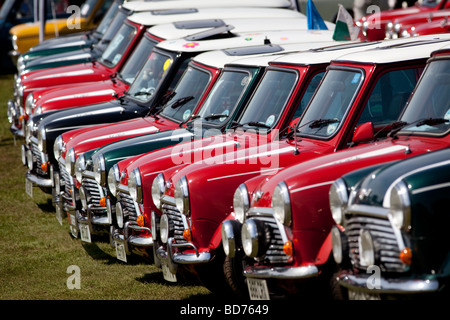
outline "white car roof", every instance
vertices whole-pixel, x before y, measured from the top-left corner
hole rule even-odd
[[[238,48],[234,48],[219,50],[208,51],[200,54],[194,57],[193,60],[202,64],[215,67],[222,68],[227,64],[235,64],[257,66],[267,66],[270,62],[286,55],[290,53],[308,50],[315,48],[320,48],[335,44],[335,41],[325,41],[323,42],[307,42],[291,44],[277,45],[254,46]],[[266,51],[264,47],[269,47],[273,49]]]
[[[213,25],[216,26],[223,26],[228,25],[232,28],[231,32],[247,32],[265,30],[277,31],[280,30],[307,30],[308,28],[306,19],[300,18],[284,18],[272,17],[235,19],[224,16],[225,17],[214,19],[207,19],[184,21],[176,21],[172,23],[160,24],[149,28],[149,31],[153,34],[161,38],[166,39],[182,38],[197,32],[202,32],[211,29]],[[334,30],[334,24],[329,22],[327,24],[329,30]]]
[[[171,13],[162,15],[156,14],[152,11],[149,11],[134,13],[127,18],[128,20],[141,25],[150,26],[167,23],[171,23],[175,21],[181,21],[205,19],[226,18],[250,18],[248,17],[257,18],[272,18],[276,17],[281,18],[292,18],[305,19],[305,15],[300,12],[288,9],[272,8],[236,8],[224,7],[222,8],[197,8],[193,11],[188,13],[175,13],[178,11],[171,11]]]
[[[273,44],[281,44],[279,45],[307,42],[317,42],[332,41],[333,31],[327,30],[285,30],[283,31],[267,31],[251,32],[235,33],[231,38],[225,38],[201,40],[190,40],[188,36],[184,39],[176,39],[163,41],[156,45],[157,48],[178,52],[202,52],[214,50],[261,45],[268,41]]]
[[[387,63],[399,61],[411,60],[430,57],[432,52],[443,47],[450,39],[450,34],[441,34],[437,35],[421,36],[416,37],[391,40],[383,40],[384,45],[377,48],[370,49],[365,52],[359,52],[346,55],[339,57],[338,61],[348,61],[366,63]]]
[[[219,7],[230,7],[234,8],[239,7],[257,7],[280,8],[290,8],[291,4],[289,0],[218,0],[167,0],[163,1],[135,1],[122,3],[122,7],[126,9],[137,12],[139,11],[160,10],[175,9],[196,8]]]

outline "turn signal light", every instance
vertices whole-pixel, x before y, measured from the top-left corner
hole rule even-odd
[[[137,223],[140,227],[144,227],[144,217],[143,215],[139,215],[137,218],[136,223],[137,221]]]
[[[45,162],[41,164],[41,169],[45,172],[47,172],[48,168],[48,163],[45,163]]]
[[[412,252],[410,248],[406,248],[402,250],[400,254],[400,259],[403,263],[407,265],[411,265],[412,263]]]
[[[107,198],[104,197],[100,198],[99,203],[100,206],[102,207],[106,207],[106,199]]]
[[[183,232],[183,236],[186,241],[192,241],[192,234],[190,229],[185,229]]]
[[[287,241],[283,246],[283,252],[287,255],[292,256],[293,254],[293,245],[291,241]]]

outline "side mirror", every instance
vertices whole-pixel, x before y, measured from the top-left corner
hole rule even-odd
[[[374,130],[373,123],[371,122],[366,122],[357,127],[353,135],[352,143],[357,144],[371,141],[374,137]]]
[[[288,132],[294,131],[293,130],[298,123],[300,119],[300,117],[298,117],[294,119],[289,123],[288,129],[287,133]]]

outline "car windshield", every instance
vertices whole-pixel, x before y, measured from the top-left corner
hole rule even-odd
[[[95,7],[97,0],[86,0],[81,7],[80,12],[82,17],[88,17],[91,13]]]
[[[103,63],[109,67],[113,67],[117,65],[121,59],[123,55],[127,49],[132,40],[135,36],[137,32],[136,28],[128,24],[124,24],[119,30],[118,32],[111,41],[102,55],[99,61]]]
[[[140,42],[132,54],[127,60],[127,61],[120,72],[120,76],[122,80],[129,84],[133,82],[147,60],[146,61],[145,57],[149,57],[152,52],[152,50],[156,44],[156,42],[145,36]]]
[[[295,72],[285,71],[275,69],[273,70],[268,70],[260,82],[256,90],[239,120],[239,124],[245,127],[253,127],[261,125],[265,128],[270,128],[277,123],[282,110],[286,104],[296,83],[298,75]]]
[[[113,38],[115,36],[127,17],[127,15],[124,11],[120,10],[119,10],[105,31],[102,37],[102,39],[95,47],[95,49],[101,52],[103,52],[107,47]]]
[[[335,134],[338,128],[358,90],[363,80],[363,75],[360,71],[354,70],[330,69],[324,78],[316,93],[310,103],[298,125],[298,129],[301,134],[321,138],[328,138]]]
[[[209,84],[211,77],[210,73],[203,69],[189,66],[186,70],[173,91],[171,99],[163,106],[164,108],[161,114],[176,121],[183,122],[189,120],[198,102]]]
[[[442,134],[448,132],[450,128],[450,60],[436,60],[429,63],[407,107],[400,120],[404,122],[408,125],[402,129],[402,132],[421,132],[433,134]]]
[[[209,124],[219,125],[225,122],[231,114],[251,80],[251,74],[247,72],[232,69],[224,71],[214,85],[198,115]]]
[[[119,3],[115,1],[111,4],[111,6],[107,11],[96,29],[96,33],[101,35],[105,34],[106,31],[110,25],[112,21],[116,15],[119,9]]]
[[[150,100],[155,92],[161,81],[169,69],[172,63],[172,58],[169,56],[161,54],[157,52],[152,52],[139,73],[136,77],[134,81],[131,85],[128,91],[129,95],[141,101],[146,102]]]

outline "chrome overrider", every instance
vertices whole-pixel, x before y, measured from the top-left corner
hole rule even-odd
[[[111,223],[110,232],[113,241],[124,245],[125,251],[128,256],[132,253],[131,246],[142,247],[153,247],[153,241],[152,237],[137,236],[132,233],[145,231],[151,234],[151,229],[144,226],[139,226],[136,220],[140,211],[138,203],[132,199],[127,185],[117,183],[115,189],[110,191],[117,199],[116,206],[112,205],[109,197],[107,200],[107,208],[108,220],[113,221],[116,216],[115,223]]]
[[[183,235],[183,231],[190,228],[190,224],[187,217],[177,209],[174,197],[162,195],[160,200],[162,209],[162,214],[160,218],[156,212],[152,211],[152,223],[154,242],[155,263],[158,267],[161,262],[167,265],[171,273],[176,274],[177,270],[177,264],[200,264],[210,262],[211,256],[210,252],[199,252],[198,248],[192,243],[184,239]],[[195,252],[189,253],[183,252],[175,249],[185,249],[192,250]]]
[[[292,258],[287,255],[283,252],[283,245],[288,239],[285,226],[275,218],[273,209],[265,207],[252,207],[244,213],[245,218],[225,220],[222,224],[222,243],[226,255],[233,258],[239,254],[245,254],[243,275],[249,278],[282,279],[303,279],[315,277],[319,275],[319,271],[317,267],[313,265],[294,267],[292,265]],[[271,228],[273,237],[269,238],[263,228]],[[247,262],[251,260],[261,262],[256,266],[251,265]],[[263,257],[266,265],[263,265]]]

